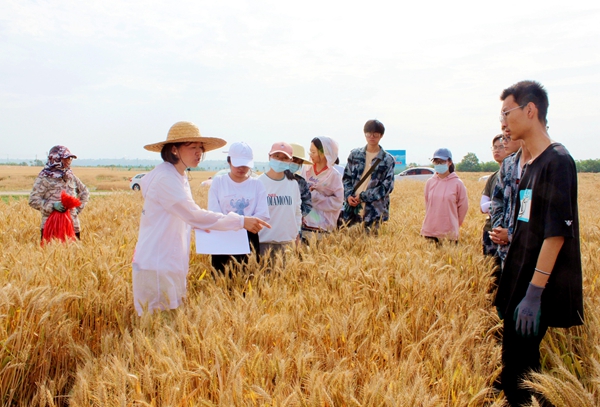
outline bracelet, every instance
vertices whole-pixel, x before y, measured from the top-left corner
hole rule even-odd
[[[549,276],[552,274],[541,270],[537,268],[535,268],[535,271],[539,273],[544,275]]]

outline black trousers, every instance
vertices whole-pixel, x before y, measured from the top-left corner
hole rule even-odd
[[[226,266],[231,263],[235,259],[238,263],[243,263],[247,262],[249,258],[252,254],[244,254],[240,255],[211,255],[211,265],[218,271],[224,275]],[[250,247],[256,257],[257,263],[260,259],[259,246],[259,239],[258,234],[247,231]]]
[[[518,334],[515,329],[515,322],[513,316],[514,308],[510,315],[506,315],[504,321],[504,325],[502,347],[502,359],[503,367],[501,375],[501,385],[507,400],[512,407],[531,404],[532,391],[521,388],[521,383],[528,373],[532,371],[539,372],[541,367],[539,346],[548,328],[547,324],[540,323],[538,335],[533,337],[524,337]]]

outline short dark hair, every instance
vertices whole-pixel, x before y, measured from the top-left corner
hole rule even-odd
[[[497,142],[495,141],[502,140],[503,138],[503,134],[499,134],[495,136],[494,137],[492,141],[492,146]]]
[[[178,148],[183,145],[189,145],[193,142],[178,142],[176,143],[168,143],[164,144],[161,150],[161,157],[163,161],[168,162],[174,165],[180,161],[180,158],[172,152],[172,147]],[[203,151],[202,160],[204,157],[204,153]],[[204,152],[204,147],[203,150]]]
[[[453,163],[451,158],[449,158],[448,161],[450,161],[449,168],[449,173],[454,173],[455,171],[455,167],[454,163]]]
[[[516,103],[521,106],[526,105],[531,102],[534,103],[538,110],[538,120],[545,125],[547,124],[547,117],[546,119],[549,104],[547,92],[539,82],[526,80],[528,81],[521,81],[508,88],[504,89],[500,97],[502,101],[512,95]]]
[[[311,142],[317,149],[321,154],[324,154],[324,150],[323,145],[321,141],[318,137],[316,137],[312,139]]]
[[[383,135],[385,131],[385,128],[383,124],[379,121],[375,119],[373,120],[369,120],[365,123],[364,128],[364,133],[379,133]]]
[[[174,153],[173,154],[172,147],[176,147],[177,148],[183,144],[184,143],[168,143],[164,144],[161,150],[161,157],[163,161],[168,162],[174,165],[178,163],[179,161],[179,157],[177,157]]]

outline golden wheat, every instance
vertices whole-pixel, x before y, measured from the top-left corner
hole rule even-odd
[[[477,210],[482,184],[476,181],[478,174],[461,174],[468,188],[471,208],[461,231],[460,244],[435,247],[418,236],[424,213],[422,183],[397,183],[392,198],[392,217],[376,237],[353,230],[335,233],[287,258],[286,267],[268,272],[264,264],[254,264],[231,279],[211,278],[209,257],[192,254],[186,304],[181,309],[138,317],[133,307],[131,289],[131,263],[143,201],[139,193],[117,192],[108,196],[94,196],[82,215],[82,242],[39,246],[39,213],[28,207],[25,199],[0,202],[0,362],[0,394],[2,405],[13,406],[231,406],[501,406],[503,397],[492,394],[490,386],[500,370],[500,325],[489,295],[491,261],[482,257],[480,241],[483,216]],[[559,406],[600,405],[599,287],[600,263],[600,215],[593,202],[600,177],[586,174],[580,176],[580,208],[586,325],[568,330],[551,328],[542,345],[543,373],[532,376],[529,384]],[[195,189],[195,199],[205,206],[206,190]]]
[[[73,167],[73,171],[88,188],[92,191],[123,191],[130,190],[130,179],[137,174],[148,171],[137,169],[112,168],[96,167]],[[30,191],[36,178],[43,167],[14,166],[0,165],[0,191]],[[190,182],[191,188],[198,188],[201,182],[207,179],[215,173],[213,172],[193,172]]]

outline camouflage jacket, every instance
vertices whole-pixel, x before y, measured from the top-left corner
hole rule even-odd
[[[301,199],[301,207],[302,217],[304,217],[310,213],[312,209],[312,197],[309,188],[308,184],[305,179],[301,176],[297,174],[292,174],[298,183],[300,191]]]
[[[519,170],[518,166],[521,153],[521,149],[519,151],[505,158],[501,165],[491,199],[490,214],[493,228],[500,227],[508,229],[509,244],[505,245],[498,245],[498,254],[504,262],[508,252],[514,229],[513,220],[513,210],[515,206],[515,202],[518,192]]]
[[[29,198],[29,205],[33,208],[40,211],[42,215],[41,229],[43,229],[48,216],[52,213],[54,203],[60,201],[61,190],[65,190],[69,195],[77,197],[81,202],[81,206],[71,210],[71,215],[75,232],[80,232],[80,225],[78,215],[84,208],[89,199],[89,192],[86,186],[73,174],[66,182],[61,178],[54,178],[42,176],[38,176],[35,181],[32,191]]]
[[[385,221],[389,220],[390,195],[394,187],[394,173],[395,161],[393,156],[380,147],[380,151],[373,160],[378,158],[381,160],[372,174],[366,190],[361,193],[359,197],[362,202],[361,205],[365,205],[364,221],[368,226],[379,221]],[[353,215],[353,211],[358,210],[348,205],[348,197],[352,195],[355,187],[360,180],[366,165],[366,146],[361,148],[353,149],[349,155],[342,179],[344,187],[344,206],[342,212],[342,216],[344,220],[349,220]]]

